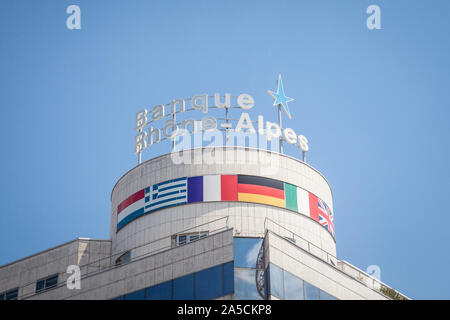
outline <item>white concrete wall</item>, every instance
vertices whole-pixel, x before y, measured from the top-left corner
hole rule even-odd
[[[191,243],[138,259],[123,265],[114,267],[81,278],[81,290],[69,290],[64,283],[54,289],[27,297],[31,300],[75,299],[88,300],[103,300],[110,299],[189,274],[232,261],[234,256],[232,230],[226,230]]]

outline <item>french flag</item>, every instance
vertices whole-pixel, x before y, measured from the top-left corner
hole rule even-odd
[[[126,221],[135,216],[139,216],[144,213],[145,199],[145,189],[142,189],[127,198],[119,204],[117,211],[118,218],[117,221],[118,225],[118,229],[124,225]]]
[[[192,177],[188,178],[188,203],[218,201],[237,201],[237,175],[206,175],[204,176]]]

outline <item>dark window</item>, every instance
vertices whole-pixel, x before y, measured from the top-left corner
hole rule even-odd
[[[186,244],[187,236],[185,235],[180,235],[179,237],[178,235],[177,244],[177,245],[181,245]]]
[[[162,283],[134,292],[112,299],[113,300],[170,300],[191,300],[196,299],[201,300],[214,299],[234,292],[235,284],[234,271],[234,262],[230,262],[191,274],[169,281]],[[243,269],[243,272],[250,272],[250,277],[244,280],[243,289],[249,291],[245,294],[242,294],[243,297],[249,299],[261,299],[258,294],[255,284],[246,289],[245,286],[249,279],[255,283],[255,275],[256,269]]]
[[[0,300],[17,300],[18,294],[18,288],[16,288],[2,293],[0,293]]]
[[[116,259],[115,264],[116,265],[120,265],[124,263],[129,262],[131,259],[131,251],[127,251],[118,258]]]
[[[36,293],[48,290],[57,286],[58,280],[58,274],[54,275],[37,281],[36,286]]]
[[[196,273],[195,276],[195,292],[197,300],[206,300],[215,298],[223,295],[223,266],[219,265]]]
[[[207,236],[208,235],[208,231],[198,231],[200,232],[181,234],[179,234],[172,236],[172,247],[173,247],[186,244],[198,240]]]
[[[224,295],[231,294],[234,292],[234,262],[230,262],[223,265],[224,269]]]
[[[173,299],[176,300],[193,300],[194,298],[194,274],[189,274],[191,275],[184,276],[173,280]]]
[[[45,286],[45,280],[41,280],[37,282],[36,285],[36,292],[40,292],[40,291],[44,290]]]
[[[166,281],[168,282],[161,283],[157,285],[150,287],[146,289],[146,299],[149,300],[171,300],[172,298],[172,281]]]
[[[125,295],[124,298],[126,300],[144,300],[145,298],[145,289],[141,289],[143,290],[136,291]]]

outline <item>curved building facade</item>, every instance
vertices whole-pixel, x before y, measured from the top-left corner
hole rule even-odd
[[[113,253],[118,253],[183,231],[222,217],[228,217],[228,226],[241,237],[263,237],[269,220],[280,224],[330,254],[336,255],[336,244],[333,233],[333,227],[323,226],[319,220],[319,213],[332,222],[324,213],[333,212],[332,193],[329,184],[320,173],[305,163],[285,155],[273,154],[267,151],[236,148],[223,148],[202,151],[202,160],[207,152],[213,153],[215,164],[195,164],[195,151],[187,151],[188,164],[174,164],[169,154],[152,159],[132,169],[119,179],[112,192],[111,201],[111,236],[113,247]],[[260,165],[262,163],[272,163],[274,170]]]

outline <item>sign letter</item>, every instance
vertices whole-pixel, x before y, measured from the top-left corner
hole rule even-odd
[[[80,282],[81,276],[80,267],[77,265],[68,265],[66,273],[71,274],[68,278],[66,282],[67,288],[70,290],[77,289],[77,290],[81,289],[81,280]]]
[[[377,5],[371,5],[367,8],[366,13],[372,15],[367,18],[367,19],[366,23],[369,30],[377,29],[381,29],[381,11],[379,6]]]

